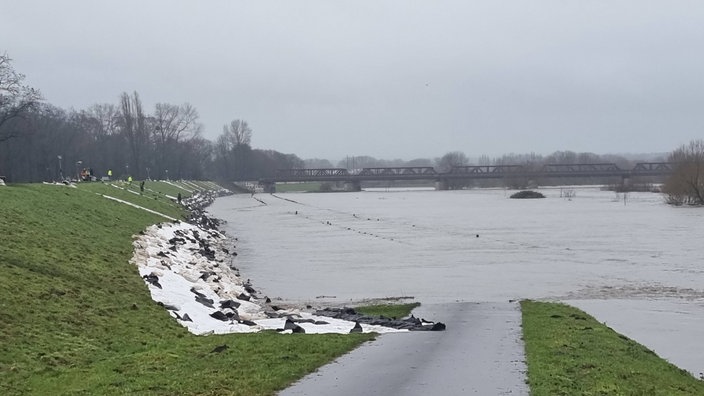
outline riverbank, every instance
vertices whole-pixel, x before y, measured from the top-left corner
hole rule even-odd
[[[183,202],[190,214],[189,219],[193,224],[182,222],[160,223],[149,227],[134,239],[134,254],[131,262],[139,268],[139,272],[149,288],[152,298],[165,308],[177,321],[192,333],[200,335],[209,334],[246,333],[272,330],[284,333],[348,333],[352,332],[379,333],[420,330],[444,330],[444,325],[418,319],[402,320],[375,318],[357,314],[352,308],[304,307],[300,304],[283,304],[257,292],[249,280],[244,280],[235,264],[237,238],[231,239],[217,229],[221,222],[209,216],[205,210],[213,201],[216,194],[207,191],[195,194]]]
[[[287,333],[348,333],[356,326],[356,322],[315,315],[296,307],[275,305],[268,297],[259,295],[249,282],[243,279],[236,268],[228,263],[231,259],[229,240],[217,231],[207,231],[187,223],[162,223],[151,226],[134,241],[135,253],[132,262],[138,266],[140,274],[148,285],[152,298],[165,308],[177,321],[191,332],[198,335],[259,332],[265,330],[275,330]],[[389,327],[370,324],[363,324],[362,332],[382,333],[404,331]]]
[[[188,196],[187,190],[215,188],[211,183],[154,182],[146,181],[144,194],[139,195],[139,185],[117,184],[124,189],[101,183],[80,183],[74,188],[63,185],[9,185],[0,189],[0,234],[3,238],[0,255],[0,395],[147,394],[151,395],[198,394],[241,395],[271,395],[304,375],[373,338],[372,334],[323,334],[314,336],[282,335],[270,331],[248,334],[213,334],[205,337],[193,335],[153,300],[135,265],[128,262],[133,254],[133,236],[164,220],[160,213],[185,221],[184,209],[168,196]],[[106,199],[104,195],[121,200]]]

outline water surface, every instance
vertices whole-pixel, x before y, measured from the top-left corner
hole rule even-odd
[[[661,195],[649,193],[629,193],[624,203],[624,195],[592,188],[575,188],[572,199],[561,197],[567,189],[541,189],[547,199],[513,200],[505,190],[431,191],[364,191],[356,193],[305,193],[242,195],[220,198],[208,209],[214,216],[227,220],[226,231],[238,240],[236,266],[267,296],[304,302],[330,300],[343,304],[354,299],[411,296],[424,303],[488,302],[522,298],[567,300],[697,375],[704,370],[704,345],[697,339],[704,329],[704,211],[696,208],[674,208],[665,204]]]

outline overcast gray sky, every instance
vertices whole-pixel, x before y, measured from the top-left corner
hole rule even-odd
[[[535,152],[541,154],[564,150],[610,153],[665,152],[704,135],[704,1],[569,1],[496,1],[243,1],[108,0],[102,1],[0,0],[0,51],[7,52],[32,86],[39,88],[50,103],[66,108],[83,109],[95,103],[117,103],[120,92],[137,90],[149,112],[157,102],[193,104],[200,113],[207,138],[214,140],[226,122],[244,118],[253,129],[252,146],[296,154],[303,158],[341,159],[348,155],[370,155],[381,159],[438,157],[449,151],[462,151],[469,156]]]

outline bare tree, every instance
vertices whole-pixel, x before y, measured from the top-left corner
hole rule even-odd
[[[366,168],[380,167],[384,167],[389,166],[387,162],[368,155],[361,155],[357,156],[349,156],[343,159],[338,162],[338,168],[345,168],[351,170],[356,170]]]
[[[487,166],[492,165],[493,161],[489,156],[485,155],[481,155],[477,160],[477,165],[483,166]]]
[[[208,140],[198,137],[194,137],[179,144],[182,153],[181,157],[180,165],[183,169],[181,172],[183,178],[201,180],[208,178],[209,171],[211,171],[213,154],[213,144]]]
[[[216,161],[220,170],[221,175],[228,179],[242,180],[249,175],[250,160],[252,150],[250,146],[252,130],[245,121],[237,119],[223,126],[223,133],[218,137],[215,148]]]
[[[120,127],[129,147],[129,151],[131,158],[132,170],[125,169],[127,174],[133,174],[137,177],[141,177],[143,162],[143,156],[147,151],[149,142],[148,137],[147,119],[143,111],[142,104],[136,91],[131,97],[126,93],[122,94],[120,100]]]
[[[81,148],[80,159],[86,166],[96,170],[95,176],[107,175],[108,168],[118,170],[117,166],[121,166],[127,163],[128,151],[124,138],[121,134],[121,121],[120,112],[115,104],[105,103],[103,104],[95,104],[84,110],[71,114],[71,121],[75,129],[82,131],[85,135]]]
[[[674,173],[668,178],[663,187],[663,191],[666,195],[667,202],[674,205],[680,205],[684,204],[693,205],[704,205],[704,140],[698,139],[680,147],[671,153],[668,159],[669,162],[677,163]]]
[[[439,159],[435,161],[440,172],[445,172],[449,171],[452,167],[459,166],[463,166],[468,164],[468,159],[463,152],[456,151],[454,152],[449,152],[444,155]]]
[[[26,85],[23,85],[24,75],[15,71],[11,64],[11,60],[6,53],[0,56],[0,142],[14,138],[18,136],[18,131],[3,127],[7,122],[22,115],[36,106],[42,99],[41,95],[39,91]]]
[[[155,145],[156,155],[154,159],[156,167],[153,174],[158,174],[163,177],[168,169],[172,169],[172,174],[178,178],[183,177],[184,163],[189,162],[179,154],[190,141],[199,137],[203,126],[198,122],[199,116],[197,110],[188,103],[177,105],[158,103],[155,107],[153,119],[153,140]]]
[[[243,145],[249,146],[251,143],[252,130],[248,125],[246,121],[237,119],[223,126],[223,133],[230,139],[233,146],[237,148]]]
[[[453,167],[466,165],[470,162],[467,157],[463,152],[456,151],[454,152],[448,152],[440,158],[436,160],[436,169],[440,172],[449,172]],[[447,180],[447,189],[461,189],[470,186],[471,182],[467,180]]]
[[[198,112],[191,104],[187,103],[179,106],[165,103],[158,103],[155,107],[154,119],[156,124],[154,133],[158,141],[164,145],[168,140],[178,142],[182,139],[188,139],[199,136],[203,126],[198,122],[199,116]]]
[[[214,152],[214,165],[220,179],[227,180],[233,180],[234,176],[233,166],[231,153],[232,149],[232,146],[226,134],[222,133],[217,139],[214,145],[213,154]]]
[[[312,158],[313,159],[308,159],[304,160],[304,167],[308,169],[325,168],[333,168],[333,166],[331,162],[330,161],[326,159]]]
[[[545,163],[570,164],[578,163],[577,158],[578,154],[574,152],[570,151],[557,151],[545,157]]]
[[[96,138],[100,138],[117,134],[119,130],[119,114],[117,108],[114,104],[107,103],[103,104],[95,104],[91,106],[86,110],[82,111],[81,114],[92,120],[92,127],[90,131]]]
[[[426,158],[417,158],[407,161],[404,165],[404,166],[415,167],[432,167],[434,162],[430,159]]]

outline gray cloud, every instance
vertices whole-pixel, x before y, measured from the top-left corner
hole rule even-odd
[[[455,149],[472,156],[520,152],[548,153],[555,150],[593,151],[598,153],[668,151],[702,134],[704,123],[704,53],[704,3],[696,1],[493,1],[471,2],[344,1],[254,2],[226,1],[22,1],[3,0],[0,22],[1,50],[7,51],[30,83],[42,90],[49,102],[64,107],[84,108],[94,103],[116,102],[120,92],[137,90],[150,108],[156,102],[191,103],[198,108],[209,139],[218,136],[224,123],[236,118],[247,119],[254,131],[253,145],[308,157],[338,158],[365,154],[386,158],[434,157]]]

